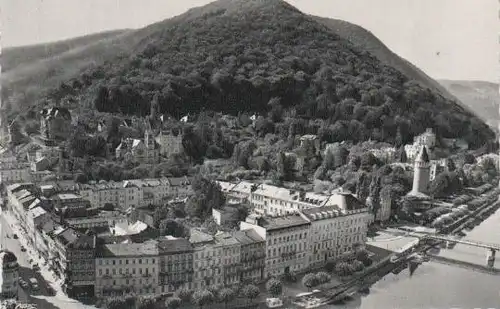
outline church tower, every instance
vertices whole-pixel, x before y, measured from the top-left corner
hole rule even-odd
[[[423,145],[420,152],[415,160],[414,167],[414,175],[413,182],[412,193],[422,193],[426,194],[428,193],[430,178],[430,162],[429,157],[426,146]]]

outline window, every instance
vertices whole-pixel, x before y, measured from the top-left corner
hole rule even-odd
[[[129,259],[125,260],[125,264],[129,264],[129,260],[127,260]]]
[[[138,262],[140,264],[142,264],[142,259],[139,259]]]

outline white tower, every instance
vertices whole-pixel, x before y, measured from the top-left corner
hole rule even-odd
[[[417,156],[415,160],[414,167],[414,175],[413,182],[412,193],[422,193],[426,194],[428,193],[430,178],[430,162],[426,146],[423,145],[420,152]]]

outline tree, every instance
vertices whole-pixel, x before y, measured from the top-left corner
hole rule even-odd
[[[353,271],[350,265],[346,262],[340,262],[336,264],[335,268],[335,272],[340,276],[347,276],[351,275]]]
[[[184,287],[182,287],[175,292],[174,295],[175,298],[179,298],[183,303],[187,303],[190,301],[193,294],[193,291]]]
[[[169,235],[175,237],[185,237],[187,233],[185,226],[179,220],[175,219],[164,219],[160,222],[159,227],[159,231],[161,236],[164,236]]]
[[[268,280],[266,284],[266,289],[269,294],[275,297],[277,297],[282,294],[283,289],[283,285],[281,281],[277,279],[273,278],[269,280]]]
[[[318,285],[318,279],[316,275],[312,273],[308,273],[310,274],[306,274],[302,279],[302,284],[310,290],[314,287]]]
[[[326,272],[318,272],[316,275],[317,280],[319,284],[323,284],[327,283],[331,281],[331,275]]]
[[[127,307],[126,304],[126,300],[122,298],[114,297],[112,298],[106,299],[105,306],[106,309],[123,309]]]
[[[256,286],[251,284],[246,286],[245,286],[242,291],[243,291],[243,294],[250,302],[257,298],[259,296],[260,292],[259,288]]]
[[[225,197],[221,190],[221,187],[214,181],[204,178],[200,175],[197,175],[192,182],[192,187],[194,192],[194,196],[187,201],[186,210],[189,215],[193,217],[198,217],[204,219],[211,216],[213,208],[217,209],[221,209],[225,202]]]
[[[156,302],[155,298],[145,296],[147,297],[139,297],[137,301],[136,308],[137,309],[155,309],[156,303]]]
[[[232,301],[235,297],[235,293],[232,289],[228,288],[224,288],[220,290],[218,294],[218,300],[223,303],[224,303],[225,308],[227,308],[227,304]]]
[[[200,307],[200,309],[204,306],[209,304],[213,302],[214,301],[214,297],[213,293],[206,289],[202,290],[199,290],[195,291],[192,295],[192,300],[194,305],[196,305]]]
[[[181,305],[182,301],[180,298],[174,297],[170,297],[165,300],[165,308],[168,309],[178,309]]]
[[[352,262],[352,265],[351,265],[354,271],[359,272],[357,271],[362,271],[364,268],[364,264],[361,262],[357,260],[356,260]]]

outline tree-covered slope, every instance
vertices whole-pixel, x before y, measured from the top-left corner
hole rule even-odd
[[[88,107],[107,112],[141,115],[147,115],[152,110],[178,117],[187,113],[207,109],[236,114],[243,111],[276,114],[284,110],[286,116],[298,118],[322,118],[335,125],[334,134],[340,139],[360,140],[375,137],[381,141],[395,142],[399,136],[405,143],[428,127],[434,127],[443,137],[464,137],[474,145],[479,145],[493,137],[492,131],[477,118],[454,102],[433,90],[423,87],[401,71],[382,62],[370,52],[340,36],[329,27],[316,21],[285,2],[278,0],[221,0],[166,21],[155,24],[127,35],[128,45],[119,56],[64,82],[60,87],[52,89],[48,98],[62,101],[74,107]]]

